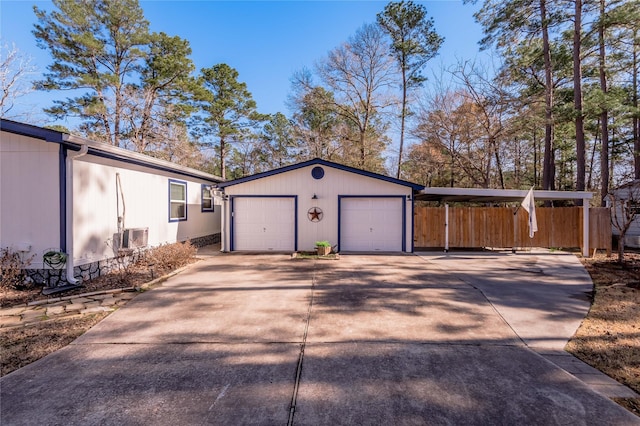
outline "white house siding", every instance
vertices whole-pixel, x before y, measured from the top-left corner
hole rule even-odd
[[[0,140],[0,248],[8,247],[14,250],[30,249],[30,254],[35,256],[30,264],[30,268],[42,268],[42,255],[47,249],[58,248],[60,237],[59,226],[60,222],[59,211],[59,145],[8,132],[2,132]]]
[[[405,233],[406,251],[412,251],[412,203],[410,199],[412,188],[319,164],[312,164],[305,167],[225,187],[225,194],[229,196],[254,195],[262,195],[273,196],[278,195],[289,196],[298,195],[297,204],[297,250],[314,250],[316,240],[327,240],[334,246],[338,241],[338,196],[362,195],[379,196],[403,196],[405,204]],[[321,208],[324,214],[321,222],[311,222],[307,217],[307,211],[313,207]],[[311,175],[311,170],[317,166],[323,167],[325,173],[323,179],[314,179]],[[230,232],[225,232],[225,247],[229,250],[231,242]],[[225,224],[230,224],[230,208],[226,208]],[[315,193],[318,199],[311,199]]]
[[[79,265],[114,256],[110,246],[118,230],[118,198],[120,194],[116,192],[116,175],[119,174],[124,199],[124,228],[149,228],[148,237],[148,244],[152,246],[197,238],[220,233],[220,216],[221,206],[214,206],[214,212],[201,212],[201,184],[212,184],[206,181],[136,165],[87,154],[74,162],[74,241],[75,263]],[[187,182],[187,221],[169,222],[168,199],[170,179]],[[120,215],[123,207],[120,200]]]

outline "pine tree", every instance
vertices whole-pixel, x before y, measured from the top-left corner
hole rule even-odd
[[[200,122],[200,134],[206,136],[213,136],[217,141],[220,176],[226,180],[226,158],[228,154],[228,144],[246,137],[250,128],[267,117],[258,113],[256,104],[247,88],[245,83],[238,81],[239,72],[226,64],[218,64],[210,68],[202,68],[201,73],[201,81],[205,88],[200,101],[200,106],[203,112]]]
[[[400,116],[401,120],[398,160],[396,177],[399,178],[402,167],[406,119],[410,112],[408,108],[409,101],[408,94],[409,90],[419,87],[427,79],[420,73],[426,63],[435,56],[444,40],[434,29],[434,22],[432,18],[428,18],[426,8],[421,5],[417,5],[411,1],[392,2],[386,5],[384,11],[377,15],[377,22],[390,37],[392,41],[391,48],[392,55],[400,68],[402,82],[401,87],[402,91],[401,110]]]
[[[88,90],[84,95],[55,101],[55,106],[44,111],[58,118],[77,116],[83,120],[85,131],[103,133],[105,141],[119,147],[123,133],[123,111],[127,84],[139,71],[147,55],[146,48],[149,41],[148,24],[137,0],[121,0],[117,1],[99,0],[79,1],[71,0],[53,0],[55,10],[49,13],[34,6],[38,21],[33,32],[40,47],[47,49],[55,60],[49,67],[45,79],[36,83],[37,88],[43,90]]]

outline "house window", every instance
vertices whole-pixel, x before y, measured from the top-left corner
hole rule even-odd
[[[183,181],[169,180],[169,222],[187,220],[187,183]]]
[[[629,204],[629,212],[631,216],[640,216],[640,202],[636,201],[630,201]]]
[[[214,202],[212,193],[213,187],[210,185],[203,184],[201,188],[201,212],[214,212]]]

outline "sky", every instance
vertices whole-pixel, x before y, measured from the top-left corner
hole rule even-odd
[[[273,113],[280,112],[288,116],[287,99],[291,91],[291,76],[303,68],[311,68],[331,50],[347,40],[364,24],[376,22],[376,14],[384,9],[387,1],[306,1],[300,0],[278,1],[228,1],[210,0],[188,1],[165,0],[149,1],[141,0],[140,4],[150,25],[150,31],[162,32],[189,40],[193,52],[191,57],[198,69],[225,62],[239,72],[239,81],[245,82],[261,113]],[[461,60],[472,60],[479,55],[478,42],[482,36],[481,27],[474,21],[473,12],[478,7],[455,0],[414,1],[425,6],[429,15],[434,18],[436,31],[445,39],[438,56],[429,63],[425,74],[437,73],[443,67],[449,67]],[[37,80],[53,61],[47,51],[38,47],[32,32],[36,20],[33,11],[34,5],[46,10],[54,8],[50,1],[20,1],[0,0],[0,35],[3,44],[14,44],[22,53],[31,57],[36,70],[32,77]],[[64,99],[67,94],[60,92],[32,93],[20,100],[19,110],[38,111],[52,104],[53,99]],[[44,114],[38,113],[29,120],[45,124],[53,124]]]

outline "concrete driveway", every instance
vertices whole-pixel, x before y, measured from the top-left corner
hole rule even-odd
[[[1,424],[128,424],[180,425],[217,424],[314,425],[329,424],[533,424],[638,425],[640,420],[540,354],[555,355],[589,308],[583,292],[591,289],[579,268],[549,256],[528,263],[529,272],[519,270],[525,257],[519,255],[493,259],[435,253],[412,256],[344,256],[338,261],[293,260],[283,255],[219,255],[210,257],[167,281],[163,286],[141,294],[69,346],[0,380]],[[547,291],[532,291],[523,286],[522,277],[547,286]],[[554,281],[543,264],[547,262],[562,276]]]

